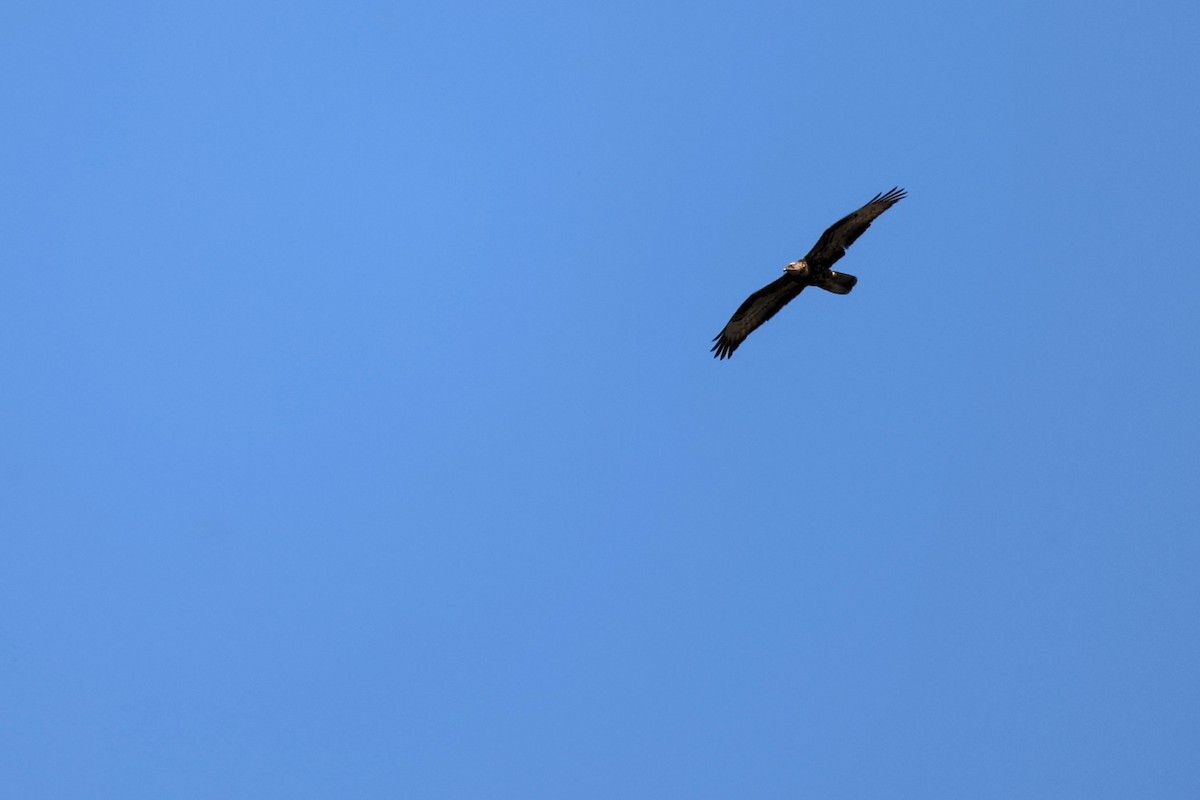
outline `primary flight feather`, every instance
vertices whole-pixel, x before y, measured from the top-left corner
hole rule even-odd
[[[748,335],[778,312],[807,286],[815,286],[837,294],[848,294],[858,281],[855,276],[833,271],[830,267],[837,262],[878,216],[905,197],[905,189],[894,188],[885,193],[879,194],[861,208],[840,220],[827,229],[805,257],[786,266],[783,276],[754,293],[739,307],[725,327],[715,338],[712,350],[718,359],[729,358]]]

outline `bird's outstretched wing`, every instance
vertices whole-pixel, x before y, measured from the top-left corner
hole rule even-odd
[[[906,196],[905,190],[897,187],[885,193],[879,194],[858,210],[848,215],[828,228],[804,259],[810,266],[829,268],[845,254],[847,248],[860,237],[877,217]]]
[[[800,294],[806,285],[803,281],[786,274],[785,275],[750,295],[735,312],[725,327],[714,339],[716,343],[711,350],[719,360],[728,358],[751,332],[768,320],[793,299]]]

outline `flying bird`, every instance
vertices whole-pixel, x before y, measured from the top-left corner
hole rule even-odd
[[[845,253],[847,248],[861,236],[875,219],[906,196],[905,190],[898,187],[877,195],[863,207],[840,220],[827,229],[805,257],[786,266],[783,276],[750,295],[736,311],[725,327],[714,339],[713,356],[720,359],[729,358],[748,335],[772,317],[808,286],[816,286],[836,294],[848,294],[857,282],[857,277],[830,269]]]

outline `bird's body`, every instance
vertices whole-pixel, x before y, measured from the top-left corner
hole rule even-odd
[[[728,359],[749,334],[773,316],[808,286],[815,286],[837,294],[848,294],[858,281],[855,276],[833,271],[831,266],[844,255],[846,250],[870,225],[872,221],[906,195],[904,189],[895,188],[878,195],[861,208],[840,220],[824,232],[818,241],[804,258],[786,265],[783,276],[754,293],[739,307],[722,331],[714,339],[713,353],[719,359]]]

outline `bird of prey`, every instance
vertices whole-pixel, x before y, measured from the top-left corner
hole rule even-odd
[[[906,196],[906,191],[897,187],[877,195],[863,207],[840,220],[827,229],[805,257],[786,265],[783,276],[749,296],[733,315],[725,327],[714,339],[713,356],[720,359],[729,358],[749,334],[772,317],[808,286],[816,286],[836,294],[848,294],[858,281],[855,276],[834,271],[829,268],[842,257],[850,245],[855,242],[877,217]]]

